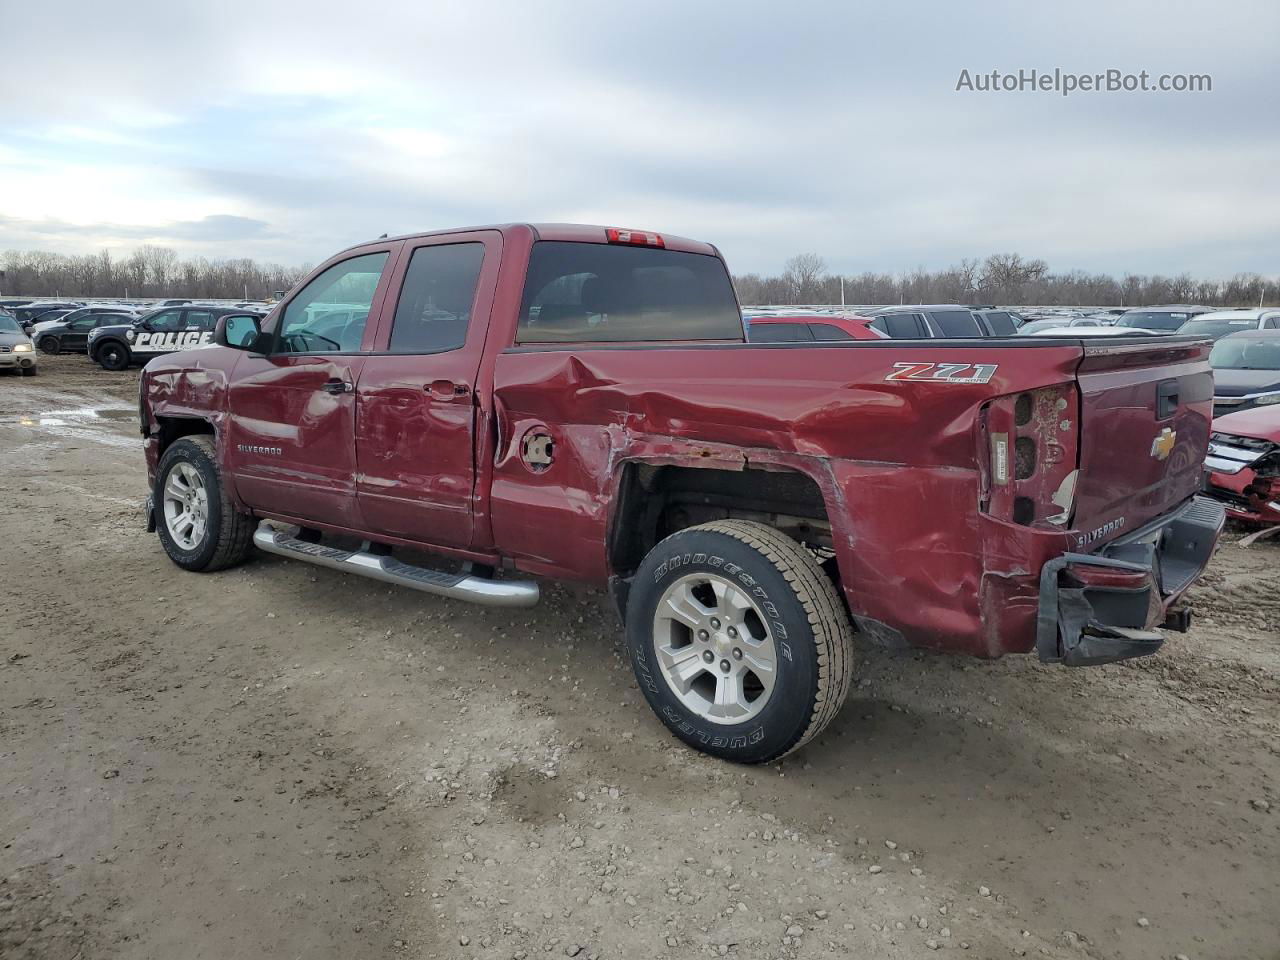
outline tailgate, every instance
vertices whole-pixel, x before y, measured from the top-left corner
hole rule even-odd
[[[1213,376],[1207,360],[1211,343],[1199,340],[1162,338],[1159,342],[1086,344],[1077,375],[1080,393],[1080,453],[1073,527],[1081,534],[1080,548],[1091,550],[1126,531],[1132,531],[1191,497],[1199,489],[1212,418]]]

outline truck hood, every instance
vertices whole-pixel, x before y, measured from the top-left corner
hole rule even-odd
[[[1214,372],[1214,392],[1216,396],[1227,397],[1234,397],[1270,391],[1280,391],[1280,370],[1260,370],[1216,368]]]

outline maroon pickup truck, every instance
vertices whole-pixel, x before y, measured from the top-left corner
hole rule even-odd
[[[1035,650],[1043,661],[1091,665],[1155,652],[1163,640],[1157,627],[1185,628],[1189,614],[1177,601],[1206,565],[1224,521],[1221,506],[1199,495],[1213,395],[1207,342],[1172,338],[1092,342],[1055,338],[747,344],[728,270],[714,246],[655,233],[576,225],[504,225],[384,239],[343,251],[317,269],[265,318],[220,321],[213,346],[153,359],[141,377],[140,412],[152,492],[148,520],[175,564],[206,572],[242,561],[254,548],[450,597],[513,607],[537,602],[536,576],[608,585],[624,619],[628,649],[641,689],[664,724],[693,747],[740,762],[769,762],[808,742],[836,715],[850,686],[854,641],[920,646],[983,657]],[[450,557],[437,570],[416,559],[425,553]]]

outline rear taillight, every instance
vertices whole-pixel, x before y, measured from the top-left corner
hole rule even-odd
[[[1081,564],[1068,564],[1063,571],[1069,582],[1078,587],[1117,590],[1140,590],[1146,588],[1151,584],[1152,574],[1149,569],[1137,570]]]
[[[655,233],[616,228],[606,228],[606,234],[608,243],[665,248],[665,243],[661,235]]]
[[[983,407],[985,473],[982,496],[984,509],[991,515],[1025,525],[1042,524],[1065,526],[1071,520],[1077,472],[1079,396],[1074,384],[1063,384],[996,398]]]

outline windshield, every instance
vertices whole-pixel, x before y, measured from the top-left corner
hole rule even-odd
[[[1117,322],[1117,326],[1142,328],[1146,329],[1176,331],[1180,327],[1189,319],[1189,315],[1185,312],[1147,311],[1131,311],[1124,314]]]
[[[1263,370],[1280,370],[1280,338],[1228,337],[1217,342],[1210,353],[1210,365],[1216,369]]]
[[[7,315],[0,314],[0,332],[11,333],[22,333],[22,328],[15,319]]]
[[[1042,330],[1066,327],[1068,323],[1067,321],[1053,320],[1038,320],[1025,323],[1018,330],[1018,334],[1029,334]]]
[[[1176,331],[1181,335],[1190,335],[1205,336],[1217,338],[1228,334],[1257,328],[1257,321],[1249,319],[1222,319],[1218,320],[1196,320],[1185,323]]]

